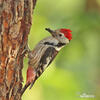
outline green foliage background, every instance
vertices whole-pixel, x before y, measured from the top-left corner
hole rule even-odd
[[[38,0],[35,10],[34,9],[33,23],[29,37],[29,45],[31,49],[42,39],[45,37],[49,36],[50,34],[44,30],[47,26],[53,29],[65,28],[69,28],[72,30],[73,38],[69,45],[62,49],[59,53],[56,58],[46,71],[43,74],[36,82],[34,86],[31,90],[27,89],[23,96],[23,100],[100,100],[100,77],[99,79],[100,73],[100,15],[97,11],[91,12],[87,12],[85,8],[86,6],[86,0]],[[27,64],[28,61],[25,57],[23,73],[24,79],[24,80],[26,80],[26,76]],[[80,96],[85,93],[88,95],[93,95],[96,97],[92,98],[84,98],[80,97]]]

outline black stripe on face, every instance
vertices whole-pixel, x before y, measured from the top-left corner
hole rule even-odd
[[[53,45],[54,47],[54,44],[49,42],[46,42],[43,44],[48,45]]]
[[[61,47],[67,44],[64,43],[59,43],[55,46],[60,47]]]
[[[64,43],[59,43],[56,45],[54,45],[54,43],[47,42],[43,43],[46,45],[56,46],[57,47],[61,47],[67,44]]]

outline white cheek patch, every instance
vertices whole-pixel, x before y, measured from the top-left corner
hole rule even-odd
[[[67,40],[66,38],[66,44],[70,43],[69,42],[68,38]]]
[[[59,51],[65,46],[61,46],[63,47],[55,47],[56,50]]]

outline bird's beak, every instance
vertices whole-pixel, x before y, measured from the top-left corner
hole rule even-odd
[[[45,28],[45,30],[46,30],[53,36],[55,36],[55,31],[50,29],[51,28]]]

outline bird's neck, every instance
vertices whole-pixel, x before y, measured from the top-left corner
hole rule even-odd
[[[43,44],[48,45],[59,47],[66,45],[65,43],[61,43],[59,42],[55,44],[52,42],[46,42]]]
[[[53,47],[58,51],[59,51],[67,44],[61,43],[59,42],[58,44]]]
[[[46,42],[43,44],[51,46],[52,47],[53,47],[58,51],[67,44],[63,43],[57,42],[58,43],[51,42]]]

